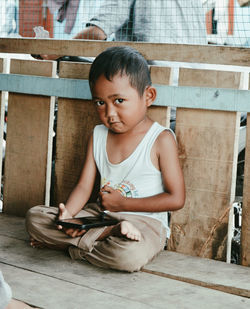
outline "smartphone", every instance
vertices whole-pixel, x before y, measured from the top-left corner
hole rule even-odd
[[[109,226],[117,224],[119,222],[115,219],[111,218],[107,216],[103,216],[95,217],[89,216],[91,217],[83,217],[60,220],[57,220],[56,224],[68,228],[73,228],[81,230],[87,230],[91,228],[106,226]]]

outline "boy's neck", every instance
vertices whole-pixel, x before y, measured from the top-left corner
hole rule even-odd
[[[132,130],[128,132],[124,133],[115,133],[110,130],[108,135],[106,148],[107,154],[109,160],[112,164],[116,164],[120,163],[126,159],[132,154],[143,139],[146,134],[153,124],[154,123],[151,119],[147,117],[148,118],[144,120],[143,125],[141,124]]]

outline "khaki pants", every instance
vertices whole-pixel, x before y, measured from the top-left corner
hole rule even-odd
[[[105,227],[95,228],[88,230],[83,236],[72,238],[56,228],[55,221],[58,215],[58,207],[35,206],[28,211],[26,218],[26,228],[31,237],[48,245],[57,246],[63,249],[68,249],[70,256],[74,259],[85,259],[92,264],[105,268],[109,268],[131,272],[139,270],[155,257],[164,247],[166,240],[166,231],[162,224],[157,220],[149,217],[129,214],[109,213],[110,216],[121,221],[125,220],[130,222],[141,232],[142,236],[140,241],[135,241],[122,237],[110,236],[101,241],[97,241],[98,237],[103,233]],[[98,216],[101,210],[97,204],[92,203],[87,205],[78,213],[77,217],[90,216]]]

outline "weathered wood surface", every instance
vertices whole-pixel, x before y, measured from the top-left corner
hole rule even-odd
[[[50,110],[50,97],[25,95],[10,93],[8,103],[8,126],[4,178],[4,211],[9,214],[24,216],[29,208],[35,205],[45,203],[46,174],[47,170],[49,126],[51,117],[53,117],[53,111]],[[53,76],[55,73],[55,63],[51,62],[20,60],[11,60],[10,73],[46,76]]]
[[[205,110],[192,110],[177,108],[176,121],[176,132],[179,148],[179,154],[184,174],[186,186],[186,203],[182,210],[172,213],[171,220],[171,237],[169,243],[169,249],[175,251],[196,256],[212,258],[220,260],[226,260],[226,243],[228,218],[230,207],[234,199],[235,184],[236,178],[237,150],[237,143],[239,131],[239,115],[234,112],[229,112]],[[180,69],[179,85],[190,86],[213,87],[236,88],[240,88],[240,73],[185,69]]]
[[[154,84],[172,85],[172,73],[171,68],[167,67],[151,66],[150,68],[150,72],[153,85]],[[152,118],[153,120],[158,122],[162,125],[166,127],[169,127],[170,123],[170,119],[171,107],[159,106],[151,106],[148,110],[148,116]]]
[[[146,272],[154,274],[197,285],[225,292],[250,298],[250,268],[233,264],[229,264],[224,262],[203,258],[195,257],[168,251],[164,251],[158,258],[145,267]]]
[[[228,265],[221,262],[197,259],[170,252],[164,252],[159,256],[142,271],[131,274],[97,268],[83,261],[72,261],[66,253],[47,249],[35,249],[30,247],[28,243],[28,236],[24,230],[24,219],[0,214],[0,268],[13,290],[14,297],[40,307],[48,309],[52,308],[75,309],[86,307],[95,309],[115,307],[139,309],[156,308],[228,308],[249,308],[250,304],[249,298],[214,290],[214,285],[223,286],[249,291],[248,268],[241,267],[237,276],[234,269]],[[195,277],[198,281],[209,283],[207,288],[200,286],[200,282],[195,281],[191,284],[181,281],[185,278],[195,279],[191,276],[192,268],[196,268]],[[176,280],[165,275],[167,274],[180,277]]]
[[[196,63],[223,64],[228,65],[249,66],[250,60],[250,49],[241,47],[241,48],[225,46],[197,45],[193,45],[154,43],[132,42],[111,42],[87,40],[72,40],[38,39],[20,38],[16,39],[12,38],[0,38],[0,52],[5,53],[18,53],[41,54],[52,54],[72,56],[77,56],[94,57],[107,48],[112,46],[123,45],[127,45],[135,48],[143,54],[148,60],[160,60]]]
[[[92,131],[95,125],[100,122],[94,106],[91,101],[83,100],[78,100],[58,98],[58,109],[56,151],[55,174],[54,198],[52,202],[56,205],[61,202],[66,202],[69,195],[78,181],[86,153],[87,142]],[[64,78],[68,77],[73,78],[88,78],[88,74],[90,66],[82,63],[75,63],[72,67],[72,64],[66,62],[60,64],[60,77]]]
[[[242,233],[241,237],[242,251],[241,257],[242,261],[242,265],[250,266],[250,115],[248,112],[247,119],[247,134],[246,139],[245,162],[244,179],[243,196],[242,219]],[[249,85],[249,90],[250,88],[250,83]]]
[[[175,223],[170,244],[171,248],[182,251],[182,246],[187,248],[186,253],[217,258],[224,258],[225,238],[229,205],[233,198],[235,159],[235,147],[232,136],[237,136],[236,130],[238,119],[235,113],[177,109],[177,137],[180,142],[180,154],[189,189],[193,196],[188,194],[186,206],[181,212],[179,224]],[[38,176],[45,179],[49,169],[44,173],[45,155],[35,149],[47,151],[48,140],[40,142],[28,135],[29,146],[24,149],[25,142],[20,138],[29,131],[21,122],[31,120],[37,133],[40,128],[36,127],[38,119],[30,115],[33,106],[31,98],[40,106],[42,101],[49,98],[33,96],[11,94],[13,109],[10,108],[8,139],[14,140],[7,147],[7,153],[16,145],[19,152],[13,151],[13,158],[8,155],[14,163],[6,174],[7,184],[4,190],[5,202],[11,196],[13,202],[6,206],[11,212],[22,216],[33,204],[44,203],[44,183],[32,181]],[[69,194],[76,183],[82,166],[87,138],[95,124],[99,122],[93,107],[89,101],[59,98],[55,190],[54,204],[65,202]],[[149,59],[207,62],[210,58],[209,63],[246,65],[249,61],[249,50],[234,48],[214,46],[189,46],[183,45],[181,49],[177,45],[161,44],[130,43],[138,49]],[[63,42],[65,50],[71,52],[88,56],[94,56],[112,44],[118,45],[122,43],[104,42],[69,41],[17,39],[10,41],[6,39],[0,39],[0,48],[14,48],[15,52],[27,44],[25,48],[34,48],[38,54],[49,47],[52,53],[57,53],[59,47]],[[191,85],[232,88],[236,89],[240,87],[239,73],[193,70],[181,70],[180,85]],[[89,65],[76,63],[60,63],[60,77],[79,78],[87,78]],[[243,210],[243,242],[244,260],[249,260],[249,236],[248,205]],[[152,67],[152,78],[154,83],[171,84],[171,76],[169,68],[162,68]],[[149,115],[164,125],[169,126],[169,108],[158,106],[150,109]],[[30,63],[30,69],[22,65],[20,60],[18,65],[12,71],[13,73],[30,74],[49,76],[46,72],[40,74],[35,67],[39,62],[42,67],[45,62],[34,61]],[[26,98],[28,114],[22,118],[23,111],[19,102],[21,98]],[[30,169],[40,164],[40,169],[36,169],[27,182],[22,176],[30,173]],[[30,199],[32,192],[39,192],[39,201]],[[43,158],[43,162],[35,160],[35,155],[39,153]],[[48,124],[51,119],[51,109],[45,117]],[[244,192],[248,192],[248,182],[246,180]],[[17,126],[22,128],[24,133],[18,133]],[[28,201],[25,206],[21,206],[22,201]],[[173,214],[173,224],[178,216]],[[221,138],[226,131],[227,138]],[[196,119],[201,119],[200,123],[196,123]],[[201,234],[197,238],[197,229]],[[15,117],[20,117],[16,124]],[[20,47],[20,41],[25,45]],[[197,81],[191,84],[187,81]],[[45,124],[42,130],[46,131]],[[19,153],[23,154],[24,161]],[[28,169],[22,168],[29,165]],[[207,231],[212,232],[207,236]],[[50,136],[48,132],[44,135]],[[7,41],[10,45],[6,46]]]
[[[5,107],[5,92],[2,92],[0,89],[0,161],[1,163],[2,162],[3,156],[3,151],[4,143],[3,139],[4,125]],[[0,73],[4,73],[6,69],[6,59],[4,59],[0,58]],[[0,188],[2,184],[2,164],[0,163]]]
[[[189,108],[204,109],[229,111],[250,112],[249,99],[249,90],[240,90],[216,88],[192,87],[183,86],[175,87],[164,85],[154,84],[158,94],[153,106],[168,107],[168,106],[184,108]],[[0,74],[0,90],[16,93],[46,96],[57,96],[63,98],[87,100],[91,100],[92,97],[90,92],[88,80],[69,79],[63,78],[56,78],[24,75],[20,74]]]

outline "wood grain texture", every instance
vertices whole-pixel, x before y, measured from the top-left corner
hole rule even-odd
[[[27,95],[10,93],[8,104],[8,119],[6,153],[4,177],[4,212],[20,216],[24,216],[30,207],[40,204],[44,204],[45,198],[46,177],[49,127],[50,111],[50,98],[48,97]],[[12,60],[10,68],[10,72],[16,74],[24,74],[52,76],[55,70],[55,66],[52,62]]]
[[[164,251],[153,261],[144,267],[143,271],[152,274],[158,275],[163,277],[185,282],[211,289],[218,290],[223,292],[245,297],[250,299],[250,283],[249,279],[250,275],[250,269],[242,266],[224,263],[222,262],[209,259],[194,257],[174,252]]]
[[[116,308],[119,302],[119,309],[186,308],[219,309],[223,308],[234,309],[249,308],[250,304],[249,294],[250,290],[249,274],[250,269],[239,265],[230,265],[217,261],[192,257],[167,251],[161,253],[141,271],[132,273],[125,273],[96,267],[84,261],[72,261],[68,255],[61,251],[49,249],[34,249],[27,245],[28,237],[24,227],[24,219],[0,214],[0,267],[6,280],[12,288],[13,297],[42,308],[51,309],[71,308],[78,309],[86,308],[97,309],[102,309]],[[75,302],[72,308],[72,298]],[[58,289],[51,289],[54,285]]]
[[[67,40],[45,39],[17,38],[0,38],[0,52],[7,53],[49,54],[52,54],[74,56],[79,56],[94,57],[107,48],[113,46],[123,45],[125,44],[134,48],[135,48],[144,55],[147,60],[161,60],[182,62],[199,63],[219,64],[245,66],[249,66],[250,60],[250,48],[243,48],[224,46],[171,44],[157,43],[133,42],[111,42],[87,40]]]
[[[150,68],[150,72],[153,85],[154,84],[156,84],[171,85],[172,81],[171,76],[172,78],[171,72],[171,68],[167,67],[151,66]],[[166,127],[169,127],[170,123],[170,117],[171,107],[155,106],[151,106],[148,110],[148,116],[153,119],[153,120],[158,122],[162,125]]]
[[[234,199],[236,165],[237,161],[237,148],[235,142],[238,138],[239,130],[239,115],[235,112],[231,112],[191,109],[177,108],[176,123],[176,134],[179,146],[179,154],[184,174],[185,180],[187,197],[185,205],[182,210],[172,213],[171,222],[172,233],[169,243],[169,249],[175,251],[195,256],[199,256],[221,260],[226,260],[226,241],[228,226],[228,221],[230,206]],[[238,89],[240,86],[240,73],[185,69],[180,69],[179,85],[184,86],[217,87]]]
[[[58,108],[57,131],[56,152],[55,175],[54,195],[53,204],[58,205],[59,202],[66,202],[69,195],[78,181],[85,157],[87,144],[90,135],[95,125],[99,123],[99,119],[94,106],[91,101],[83,100],[66,99],[58,98]],[[61,63],[60,72],[60,77],[83,78],[87,78],[89,69],[89,65],[80,63],[72,65],[69,63]],[[95,200],[95,191],[92,199]],[[96,191],[98,187],[96,184]]]
[[[242,265],[249,266],[250,266],[250,115],[248,112],[247,119],[247,130],[246,141],[245,158],[244,179],[243,196],[242,219],[241,243],[241,259]],[[250,79],[249,81],[249,90],[250,88]]]
[[[0,188],[2,184],[2,167],[4,144],[3,135],[4,129],[4,125],[5,107],[5,92],[0,91]],[[6,59],[4,59],[0,58],[0,73],[4,73],[5,72],[6,64]]]

